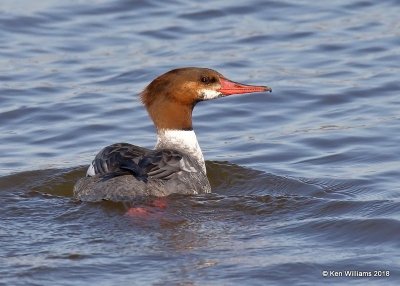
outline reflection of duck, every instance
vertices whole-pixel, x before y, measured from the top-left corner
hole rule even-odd
[[[271,91],[270,87],[246,85],[230,81],[219,73],[211,69],[190,67],[172,70],[158,77],[149,84],[141,95],[141,99],[157,129],[157,143],[154,151],[126,143],[119,143],[108,146],[99,152],[89,167],[86,177],[79,180],[74,187],[74,196],[78,199],[88,201],[95,201],[104,199],[116,201],[130,200],[137,197],[150,195],[160,197],[174,193],[187,194],[209,193],[211,189],[206,173],[205,162],[195,134],[192,128],[192,111],[197,102],[237,94]]]

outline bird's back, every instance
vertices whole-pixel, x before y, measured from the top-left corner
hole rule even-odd
[[[206,175],[195,159],[179,151],[171,149],[156,150],[152,150],[125,143],[118,143],[106,147],[98,153],[89,168],[88,175],[77,182],[74,187],[74,197],[79,200],[86,201],[98,201],[102,200],[121,201],[128,201],[137,199],[142,197],[151,196],[161,197],[176,193],[179,194],[193,194],[208,193],[212,191]]]

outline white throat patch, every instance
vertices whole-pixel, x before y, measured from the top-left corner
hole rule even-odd
[[[168,129],[166,130],[161,130],[157,132],[157,141],[155,149],[161,149],[168,148],[178,150],[190,155],[194,157],[202,168],[205,174],[206,172],[205,163],[203,155],[197,140],[197,138],[193,130],[188,131],[182,130],[172,130]]]
[[[222,96],[223,95],[219,92],[214,90],[206,89],[201,89],[200,92],[202,96],[203,99],[206,100],[214,99]]]

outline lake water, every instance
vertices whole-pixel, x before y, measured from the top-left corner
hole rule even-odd
[[[251,0],[241,4],[231,1],[157,1],[149,0],[43,1],[2,0],[0,6],[0,227],[0,285],[353,285],[400,285],[400,2],[394,0],[372,1],[342,0],[322,1],[265,1]],[[138,98],[138,93],[155,77],[171,69],[184,66],[212,67],[232,80],[251,84],[264,84],[272,87],[273,93],[236,96],[198,104],[194,112],[194,127],[205,156],[213,194],[201,196],[168,198],[166,209],[148,206],[149,216],[126,215],[127,205],[112,203],[82,203],[72,200],[72,188],[100,148],[115,142],[128,142],[151,148],[155,143],[154,128]]]

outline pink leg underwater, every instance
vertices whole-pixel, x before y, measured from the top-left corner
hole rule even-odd
[[[167,207],[167,200],[164,198],[159,198],[149,202],[148,205],[144,205],[132,207],[128,209],[125,215],[135,217],[141,217],[146,218],[160,216],[162,215],[162,210],[166,209]]]

